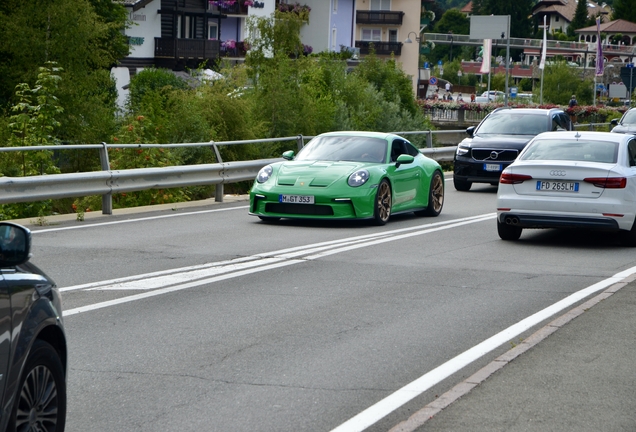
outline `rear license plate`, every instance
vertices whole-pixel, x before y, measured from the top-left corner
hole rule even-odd
[[[308,204],[314,204],[314,196],[291,195],[281,195],[283,194],[279,195],[279,202],[282,203]]]
[[[498,164],[484,163],[484,170],[486,171],[497,172],[502,170],[502,165],[500,164]]]
[[[547,191],[570,192],[579,192],[579,182],[555,181],[537,181],[536,188],[537,191]]]

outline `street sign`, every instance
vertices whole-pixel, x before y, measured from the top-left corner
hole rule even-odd
[[[442,60],[438,60],[438,63],[436,63],[440,66],[442,66],[443,62],[442,64]]]
[[[634,90],[636,83],[636,75],[634,72],[633,63],[629,63],[633,66],[629,67],[630,66],[621,67],[620,72],[620,77],[622,81],[626,86],[630,95]]]
[[[511,86],[510,91],[511,98],[515,98],[517,97],[518,89],[517,87],[512,87]]]
[[[430,77],[429,82],[430,85],[436,85],[438,81],[436,77]]]

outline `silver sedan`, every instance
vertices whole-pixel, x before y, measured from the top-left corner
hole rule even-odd
[[[519,240],[523,229],[534,228],[577,228],[620,232],[621,243],[627,246],[636,246],[636,136],[628,134],[568,131],[564,132],[548,132],[537,135],[511,165],[501,173],[497,199],[497,227],[500,238],[507,240]]]

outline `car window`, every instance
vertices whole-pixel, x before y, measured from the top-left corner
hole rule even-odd
[[[321,136],[313,139],[299,152],[295,159],[297,161],[344,161],[367,162],[374,162],[381,163],[385,162],[387,151],[387,144],[386,140],[375,138],[360,136]]]
[[[522,113],[511,111],[503,111],[505,112],[494,113],[487,117],[479,126],[475,133],[477,135],[499,134],[512,135],[536,135],[547,130],[547,120],[545,114],[529,113]]]
[[[410,154],[408,148],[409,144],[405,141],[400,139],[395,139],[392,144],[391,149],[391,162],[395,162],[401,154]]]
[[[406,142],[405,145],[406,149],[406,153],[414,157],[420,154],[420,151],[414,146],[410,143]]]
[[[518,159],[524,160],[554,160],[583,161],[603,163],[616,163],[618,151],[618,143],[605,141],[586,140],[540,139],[533,142]]]
[[[567,130],[572,130],[570,118],[564,113],[558,113],[557,116],[558,121],[562,129]]]
[[[636,110],[630,109],[624,115],[620,122],[622,124],[636,124]]]
[[[628,148],[629,166],[632,167],[636,166],[636,139],[631,139],[628,144]]]

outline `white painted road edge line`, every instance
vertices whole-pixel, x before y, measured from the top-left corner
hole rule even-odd
[[[448,407],[457,400],[470,392],[473,388],[482,383],[488,378],[516,358],[541,342],[553,333],[589,309],[612,295],[636,279],[635,273],[619,282],[612,285],[601,293],[563,314],[535,332],[521,343],[495,359],[490,363],[431,402],[411,415],[408,419],[399,423],[388,431],[391,432],[414,432],[435,415]]]
[[[633,267],[581,290],[542,310],[520,321],[425,374],[416,380],[398,390],[360,413],[330,432],[358,432],[364,430],[443,380],[505,343],[534,326],[577,302],[622,280],[636,273],[636,267]]]
[[[89,228],[112,225],[117,224],[137,222],[160,219],[193,215],[227,211],[250,208],[247,206],[239,206],[237,207],[233,207],[209,210],[204,210],[191,212],[177,213],[148,217],[105,222],[91,224],[52,228],[32,231],[30,232],[33,234],[78,229]]]

